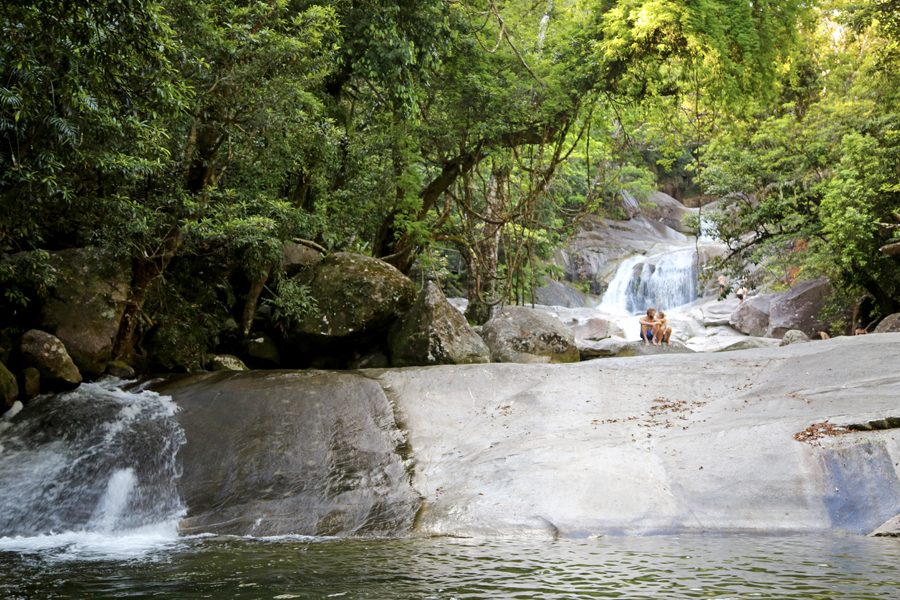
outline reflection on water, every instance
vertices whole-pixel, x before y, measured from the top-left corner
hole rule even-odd
[[[99,598],[131,598],[353,599],[569,599],[594,598],[661,599],[699,598],[866,599],[900,597],[900,540],[880,538],[651,537],[545,541],[428,539],[424,540],[323,540],[284,538],[270,540],[205,537],[169,542],[139,556],[118,552],[113,546],[105,556],[95,545],[90,552],[82,552],[75,541],[30,546],[27,540],[0,540],[0,586],[0,597],[12,599]]]

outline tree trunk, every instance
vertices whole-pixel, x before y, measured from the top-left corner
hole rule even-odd
[[[160,246],[159,251],[155,256],[143,261],[136,261],[133,267],[131,288],[113,349],[113,354],[118,360],[133,355],[134,347],[137,341],[136,333],[140,322],[142,308],[153,287],[159,279],[180,246],[182,242],[180,231],[172,229],[167,235]]]
[[[253,281],[251,283],[244,306],[242,318],[241,329],[242,336],[245,338],[249,336],[251,330],[257,307],[259,298],[268,279],[270,269],[267,268],[264,275],[260,278]]]
[[[480,325],[485,323],[490,319],[495,299],[500,238],[502,230],[507,187],[510,173],[508,168],[493,167],[486,200],[485,221],[482,233],[482,239],[476,243],[474,260],[467,262],[468,297],[469,301],[465,315],[470,322]]]

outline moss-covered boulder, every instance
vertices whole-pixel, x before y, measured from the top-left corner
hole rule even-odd
[[[321,342],[328,342],[378,330],[386,330],[400,313],[408,311],[417,296],[414,284],[396,268],[380,260],[351,253],[334,253],[323,260],[314,268],[299,275],[301,283],[308,284],[310,296],[315,299],[316,307],[291,328],[292,335]]]
[[[238,357],[231,355],[217,355],[211,357],[208,362],[208,366],[211,371],[248,371],[249,369]]]
[[[872,333],[885,333],[900,332],[900,313],[895,313],[884,318],[878,325]]]
[[[122,379],[127,379],[135,376],[135,371],[133,367],[124,361],[112,361],[107,364],[105,373],[110,376]]]
[[[396,367],[453,364],[487,363],[491,361],[490,350],[468,323],[463,315],[447,301],[439,286],[429,281],[419,294],[412,308],[403,321],[395,324],[388,339],[392,366]]]
[[[82,380],[82,376],[68,353],[64,344],[56,337],[48,333],[37,330],[30,330],[23,336],[20,348],[26,363],[39,371],[42,381],[47,382],[49,388],[55,390],[75,388]]]
[[[3,363],[0,363],[0,410],[3,407],[11,407],[16,400],[19,392],[17,382],[15,376],[7,369]]]
[[[107,362],[112,359],[112,352],[130,289],[131,275],[127,263],[115,260],[99,249],[83,248],[51,253],[49,263],[56,277],[56,283],[50,290],[50,297],[43,302],[40,329],[49,332],[61,340],[79,371],[89,377],[99,376],[104,372]]]
[[[572,330],[557,319],[541,311],[521,306],[507,307],[482,327],[481,336],[490,350],[493,362],[524,363],[563,363],[578,362],[581,357]]]
[[[22,378],[25,398],[30,400],[40,395],[40,373],[35,367],[28,367],[22,370]]]

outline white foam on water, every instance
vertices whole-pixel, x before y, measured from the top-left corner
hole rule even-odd
[[[110,532],[114,530],[116,523],[127,507],[130,495],[136,486],[137,482],[133,467],[116,471],[109,480],[105,494],[101,499],[91,519],[90,528],[102,532]]]
[[[46,398],[40,412],[9,417],[3,432],[6,448],[0,454],[0,507],[6,520],[0,519],[0,551],[46,554],[54,559],[128,557],[142,556],[178,541],[178,523],[186,512],[174,484],[179,472],[174,457],[184,440],[183,432],[172,418],[180,409],[172,399],[147,390],[122,391],[120,380],[111,379],[83,385],[71,392]],[[84,419],[75,425],[67,425],[71,414]],[[40,422],[50,414],[49,431]],[[115,408],[113,413],[103,412],[103,407]],[[59,437],[43,440],[47,434]],[[93,407],[100,407],[94,416]]]
[[[94,560],[139,558],[171,546],[179,542],[177,519],[138,528],[114,533],[95,531],[71,531],[30,536],[0,537],[0,552],[9,551],[27,554],[41,554],[56,560],[78,560],[83,559]]]
[[[621,263],[597,309],[606,313],[618,316],[633,316],[642,314],[651,307],[668,312],[674,312],[689,305],[699,297],[696,287],[696,254],[694,250],[681,248],[646,257],[638,255],[627,258]]]

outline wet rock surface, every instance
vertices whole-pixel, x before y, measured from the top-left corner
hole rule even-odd
[[[897,459],[900,455],[899,430],[858,432],[801,442],[794,435],[826,419],[837,427],[897,414],[900,379],[889,374],[900,357],[900,334],[884,334],[730,353],[613,358],[570,365],[481,365],[384,371],[376,376],[401,409],[416,461],[414,487],[426,499],[415,530],[424,534],[569,536],[695,532],[818,533],[868,533],[896,514],[900,499]]]
[[[264,535],[291,533],[326,535],[383,534],[561,536],[702,532],[729,533],[869,533],[896,515],[900,500],[900,438],[899,381],[891,368],[900,358],[900,334],[883,334],[718,354],[686,354],[607,359],[576,364],[490,364],[374,370],[346,373],[281,371],[174,376],[156,389],[172,396],[182,410],[176,416],[188,440],[178,455],[185,472],[178,483],[188,510],[183,531]]]
[[[405,451],[406,436],[397,426],[392,408],[378,383],[354,374],[307,371],[257,371],[244,373],[221,373],[173,377],[155,386],[162,393],[171,395],[182,409],[177,416],[188,440],[177,455],[184,472],[177,484],[188,511],[180,529],[186,533],[205,532],[240,535],[393,535],[410,530],[420,499],[411,486]]]

